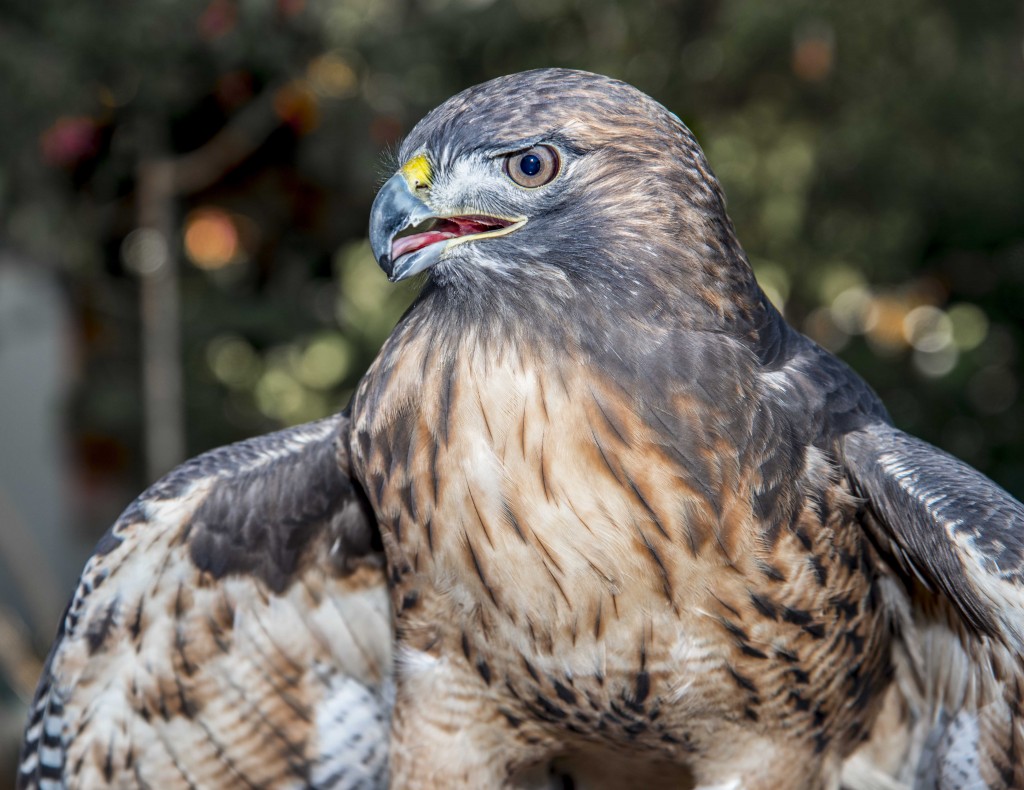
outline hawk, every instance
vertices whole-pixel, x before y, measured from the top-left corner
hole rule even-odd
[[[871,389],[845,365],[789,326],[760,291],[726,213],[723,194],[691,132],[670,111],[623,82],[583,72],[544,68],[493,80],[457,95],[423,118],[400,147],[400,169],[381,187],[370,216],[370,242],[380,265],[393,281],[424,273],[423,291],[387,341],[343,414],[212,452],[173,472],[134,503],[97,547],[69,607],[32,707],[21,760],[20,786],[277,787],[439,787],[952,788],[1024,786],[1024,719],[1021,714],[1024,634],[1024,506],[974,469],[895,428]]]

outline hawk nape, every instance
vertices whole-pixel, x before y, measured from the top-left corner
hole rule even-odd
[[[438,787],[556,786],[568,775],[574,787],[937,788],[1024,787],[1022,692],[1024,508],[982,474],[892,426],[883,407],[859,377],[785,323],[756,284],[702,151],[678,118],[627,84],[583,72],[547,69],[500,78],[459,94],[421,120],[400,149],[401,168],[383,187],[372,210],[370,240],[381,267],[394,280],[425,272],[423,292],[390,336],[344,415],[204,455],[153,487],[121,517],[86,568],[42,680],[27,731],[19,779],[23,786],[371,787]]]

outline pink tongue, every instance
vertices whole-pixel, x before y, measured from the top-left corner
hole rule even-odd
[[[392,260],[396,260],[401,256],[418,250],[436,243],[461,236],[483,232],[496,227],[502,227],[506,224],[499,220],[483,221],[490,218],[460,217],[452,217],[440,220],[437,226],[432,230],[396,239],[392,245]]]
[[[396,239],[392,245],[392,260],[396,260],[401,256],[423,248],[435,243],[455,237],[459,234],[449,231],[441,231],[433,230]]]

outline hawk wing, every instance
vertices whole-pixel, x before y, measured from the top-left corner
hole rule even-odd
[[[847,434],[841,443],[845,463],[861,494],[869,500],[871,509],[904,568],[912,572],[926,587],[947,597],[973,631],[995,638],[1017,653],[1024,653],[1024,506],[978,471],[944,452],[887,424],[875,424]]]
[[[847,433],[839,442],[844,464],[859,493],[867,500],[868,524],[883,550],[905,574],[909,594],[900,624],[901,637],[894,660],[899,687],[906,701],[912,733],[903,778],[919,788],[1024,788],[1024,717],[1021,712],[1024,685],[1024,506],[985,476],[951,456],[882,422]]]
[[[879,591],[890,604],[898,634],[892,662],[896,679],[892,696],[864,751],[844,771],[844,785],[853,788],[883,786],[894,778],[903,786],[932,790],[1024,787],[1024,542],[1024,506],[981,473],[942,451],[893,427],[883,407],[861,378],[839,360],[793,332],[782,327],[765,379],[778,390],[778,408],[787,413],[802,441],[833,452],[857,495],[863,498],[862,522],[893,572],[880,568]]]
[[[166,788],[273,787],[360,788],[386,784],[387,742],[392,631],[382,556],[369,507],[348,475],[346,414],[211,451],[177,468],[138,498],[101,540],[83,572],[40,681],[24,739],[17,783],[19,788],[94,787],[102,786]]]

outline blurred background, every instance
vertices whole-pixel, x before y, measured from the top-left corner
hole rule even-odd
[[[970,461],[1020,498],[1024,492],[1024,5],[1006,0],[834,2],[731,0],[169,0],[68,3],[61,0],[3,0],[0,20],[0,789],[12,775],[22,718],[60,613],[91,545],[139,490],[180,460],[216,445],[328,414],[342,406],[413,291],[388,285],[369,255],[365,236],[369,205],[382,175],[382,160],[422,114],[455,92],[493,76],[544,65],[572,66],[624,78],[675,110],[697,134],[728,195],[731,215],[763,285],[791,322],[849,361],[879,391],[900,426]]]

